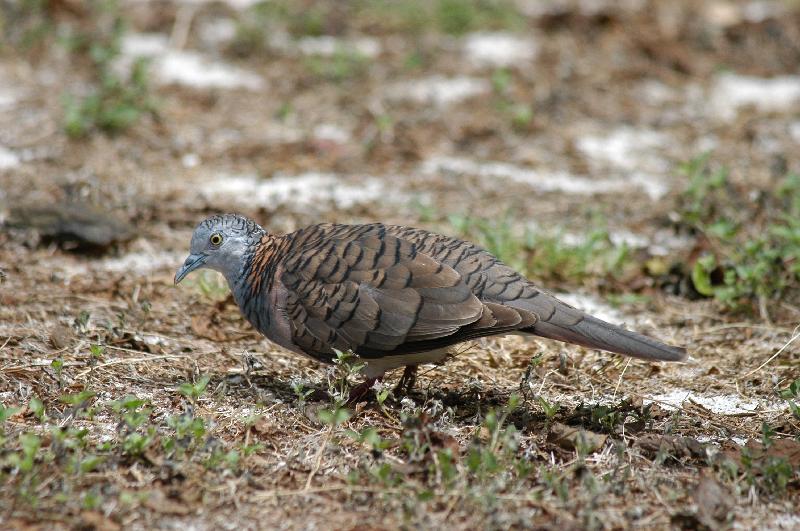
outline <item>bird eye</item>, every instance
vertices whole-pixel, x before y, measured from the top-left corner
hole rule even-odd
[[[212,245],[217,246],[221,245],[223,239],[222,235],[218,233],[215,233],[211,235],[209,240]]]

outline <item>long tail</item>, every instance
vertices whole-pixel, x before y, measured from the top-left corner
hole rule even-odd
[[[548,316],[539,314],[542,318],[529,330],[534,334],[548,338],[621,354],[645,360],[680,361],[686,358],[688,352],[684,348],[668,345],[652,338],[620,327],[591,316],[552,297],[540,294],[551,299],[553,312]]]

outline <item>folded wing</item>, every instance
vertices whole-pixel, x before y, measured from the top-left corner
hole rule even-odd
[[[449,346],[469,339],[528,328],[535,325],[536,315],[526,310],[479,299],[456,269],[420,251],[415,243],[390,235],[382,225],[376,225],[367,230],[362,227],[350,233],[343,225],[331,238],[315,240],[312,244],[295,250],[286,258],[280,280],[287,291],[287,311],[295,344],[303,350],[317,357],[330,357],[333,349],[350,350],[365,358],[420,352]]]

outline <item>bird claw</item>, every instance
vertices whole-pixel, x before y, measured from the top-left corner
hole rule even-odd
[[[416,382],[417,365],[409,365],[404,368],[403,374],[393,390],[393,395],[397,396],[410,394]]]
[[[350,391],[346,406],[352,406],[363,401],[370,401],[369,395],[374,386],[375,382],[383,380],[382,377],[369,378],[353,387]],[[410,365],[405,367],[402,375],[392,392],[395,396],[405,395],[409,394],[415,385],[416,379],[417,365]]]
[[[378,377],[376,378],[369,378],[353,387],[350,391],[348,399],[346,403],[347,406],[352,406],[359,402],[369,400],[368,395],[372,389],[376,381],[380,381],[383,377]]]

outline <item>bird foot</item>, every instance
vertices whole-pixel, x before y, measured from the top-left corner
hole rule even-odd
[[[403,374],[393,390],[393,395],[397,396],[404,395],[408,395],[414,387],[416,381],[417,365],[409,365],[404,368]]]
[[[382,377],[369,378],[353,387],[350,391],[346,405],[351,406],[359,402],[368,400],[368,396],[372,388],[376,381],[379,381],[383,378]]]

